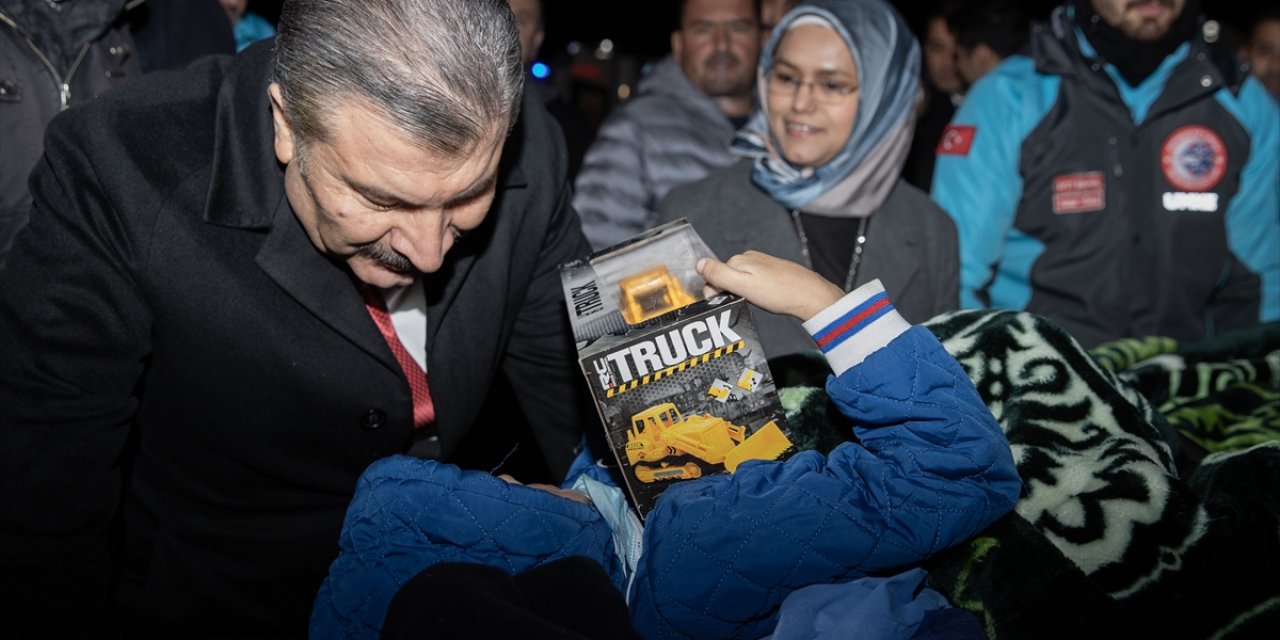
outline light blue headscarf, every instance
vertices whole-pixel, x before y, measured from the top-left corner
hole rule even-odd
[[[809,213],[846,217],[866,216],[878,209],[899,177],[910,143],[914,125],[921,59],[919,44],[903,18],[884,0],[803,0],[783,17],[761,52],[757,73],[760,104],[735,139],[733,147],[737,154],[754,159],[753,182],[789,209],[802,209]],[[850,48],[859,75],[859,103],[853,132],[840,153],[827,163],[813,170],[803,170],[787,162],[776,151],[768,129],[766,76],[774,65],[774,54],[784,34],[797,19],[813,15],[834,29]]]

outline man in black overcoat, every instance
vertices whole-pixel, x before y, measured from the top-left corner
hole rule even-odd
[[[373,461],[398,452],[451,461],[468,459],[468,443],[494,440],[475,423],[494,378],[505,375],[525,415],[553,481],[566,472],[583,429],[582,390],[558,278],[558,265],[588,252],[569,202],[565,149],[542,106],[521,98],[523,73],[516,24],[501,0],[368,0],[345,2],[286,1],[277,38],[232,57],[207,58],[180,72],[156,72],[64,113],[49,126],[45,155],[34,172],[32,216],[0,278],[0,623],[23,638],[64,631],[72,637],[215,636],[303,637],[316,590],[336,553],[339,528],[358,475]],[[391,321],[399,347],[377,325],[379,306]]]

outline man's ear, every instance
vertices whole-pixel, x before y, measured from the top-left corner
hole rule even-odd
[[[683,66],[682,62],[683,52],[683,32],[678,30],[671,33],[671,46],[672,56],[679,66]]]
[[[296,146],[292,129],[285,117],[284,110],[284,102],[279,84],[274,82],[269,85],[268,91],[270,99],[275,132],[274,141],[274,148],[278,161],[282,164],[287,165],[295,159]]]

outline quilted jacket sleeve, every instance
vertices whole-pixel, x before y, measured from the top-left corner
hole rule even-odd
[[[631,605],[637,630],[648,639],[758,637],[774,628],[778,606],[791,591],[808,585],[849,581],[870,573],[909,566],[974,535],[1012,509],[1022,487],[1006,439],[962,369],[926,328],[912,327],[899,317],[877,280],[862,287],[806,324],[838,375],[829,379],[827,391],[840,410],[854,420],[861,445],[846,443],[827,456],[806,451],[784,462],[747,462],[732,474],[677,485],[666,491],[646,521],[645,550],[634,580]]]
[[[424,569],[441,562],[467,562],[497,567],[514,574],[559,558],[582,555],[600,562],[617,585],[623,583],[620,564],[613,552],[609,527],[595,509],[538,489],[508,483],[485,472],[460,470],[457,466],[405,456],[393,456],[372,464],[361,476],[339,537],[340,555],[333,562],[313,607],[309,637],[313,640],[377,640],[391,600],[400,587]]]

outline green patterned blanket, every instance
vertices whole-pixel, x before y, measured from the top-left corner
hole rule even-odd
[[[1280,637],[1280,460],[1280,322],[1193,344],[1158,338],[1115,342],[1087,352],[1056,325],[1032,314],[997,311],[962,311],[937,317],[927,324],[969,374],[1008,437],[1025,487],[1015,511],[974,539],[929,561],[930,585],[982,619],[991,638],[1233,638]],[[833,415],[820,388],[820,366],[795,357],[773,363],[789,420],[810,447],[826,451],[842,437],[829,427]]]

